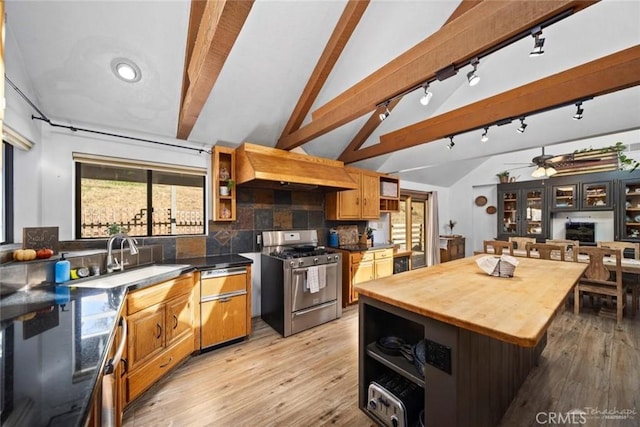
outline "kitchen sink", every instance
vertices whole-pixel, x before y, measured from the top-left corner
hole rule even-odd
[[[64,285],[75,287],[108,289],[126,285],[139,284],[147,280],[152,280],[163,279],[156,276],[168,275],[184,269],[190,266],[186,264],[175,264],[171,265],[153,265],[120,272],[111,273],[107,275],[96,276],[88,279],[83,280],[69,281]]]

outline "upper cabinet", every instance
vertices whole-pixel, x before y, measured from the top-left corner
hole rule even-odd
[[[504,240],[514,236],[524,236],[542,239],[547,237],[548,222],[546,212],[545,182],[540,180],[516,183],[502,184],[498,186],[498,238]]]
[[[380,212],[395,212],[399,211],[400,195],[400,186],[399,179],[396,177],[388,175],[380,175]]]
[[[358,184],[358,188],[354,190],[347,190],[327,193],[326,198],[326,218],[330,220],[349,220],[378,219],[380,215],[380,175],[377,173],[355,168],[344,168],[353,180]]]
[[[619,180],[619,189],[620,199],[618,203],[620,207],[618,221],[620,225],[618,228],[619,236],[619,240],[631,240],[640,241],[640,177],[632,179]]]
[[[552,178],[553,184],[551,187],[551,211],[557,211],[596,210],[613,210],[612,181],[600,179],[593,182],[593,175],[589,176],[574,176],[559,178],[557,181]]]
[[[236,186],[235,149],[222,146],[214,146],[212,156],[212,201],[213,205],[212,214],[213,221],[236,221]]]

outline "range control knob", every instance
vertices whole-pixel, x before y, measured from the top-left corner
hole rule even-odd
[[[391,418],[392,426],[394,427],[398,427],[399,423],[399,421],[396,415],[392,415]]]
[[[295,262],[294,261],[290,261],[290,266],[293,267],[295,266]]]
[[[319,260],[319,258],[315,257],[313,260],[314,264],[318,264]]]
[[[300,259],[298,263],[299,267],[300,266],[304,265],[304,260]]]
[[[369,408],[372,410],[376,410],[377,406],[375,399],[371,399],[369,402]]]
[[[328,256],[327,257],[327,261],[330,261],[328,262],[332,261],[333,257],[330,255]]]

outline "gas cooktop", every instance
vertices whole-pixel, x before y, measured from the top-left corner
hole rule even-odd
[[[306,249],[302,250],[294,248],[290,249],[286,249],[278,251],[273,251],[269,253],[269,255],[280,259],[290,259],[306,257],[310,256],[314,256],[325,255],[335,253],[332,251],[328,250],[324,247],[317,247],[310,250]]]

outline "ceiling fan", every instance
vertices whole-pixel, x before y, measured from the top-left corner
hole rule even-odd
[[[522,167],[537,167],[530,176],[535,177],[552,176],[557,173],[557,168],[571,165],[576,163],[596,161],[600,159],[575,159],[573,153],[569,154],[555,155],[545,154],[545,149],[543,146],[541,155],[533,157],[530,164]]]

